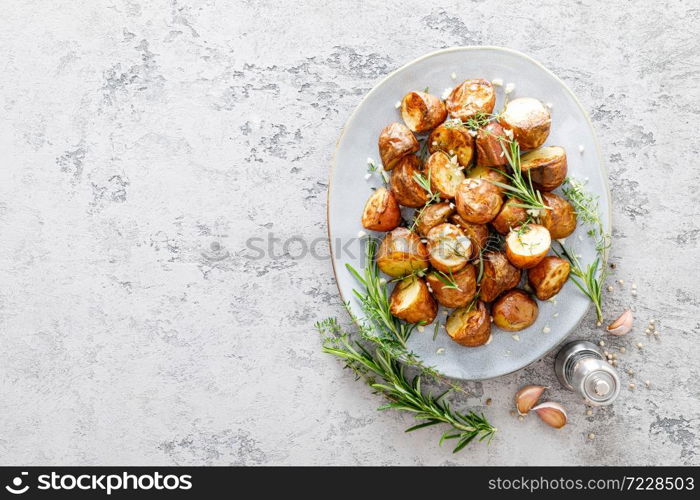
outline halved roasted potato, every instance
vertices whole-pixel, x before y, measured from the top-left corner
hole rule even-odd
[[[410,155],[402,158],[396,164],[390,180],[390,186],[398,203],[403,206],[416,208],[424,205],[429,200],[429,194],[416,180],[416,174],[422,174],[420,159],[414,155]]]
[[[474,138],[466,127],[449,122],[439,126],[432,131],[428,139],[428,150],[431,154],[437,151],[442,151],[447,153],[451,156],[456,156],[458,161],[461,166],[466,167],[471,164],[474,153]]]
[[[472,247],[471,242],[461,230],[460,228],[453,224],[445,223],[434,227],[428,233],[426,237],[428,241],[427,246],[429,254],[430,262],[435,269],[446,273],[458,271],[466,266],[472,254]]]
[[[525,208],[518,206],[523,204],[522,200],[515,198],[509,198],[503,205],[498,215],[491,222],[491,224],[498,233],[505,235],[513,228],[522,225],[528,218],[528,214]]]
[[[404,121],[410,130],[417,132],[425,132],[433,129],[439,125],[445,120],[447,113],[444,103],[436,96],[423,92],[409,92],[403,99],[401,103],[401,114]]]
[[[522,151],[538,148],[543,144],[549,135],[551,124],[551,117],[549,111],[543,103],[537,99],[531,98],[516,98],[508,103],[498,119],[501,126],[512,131],[513,137],[518,143]]]
[[[533,224],[529,224],[512,230],[506,235],[505,243],[506,255],[509,261],[515,266],[522,269],[528,269],[537,265],[544,257],[551,247],[551,237],[547,228],[541,225]]]
[[[494,109],[496,98],[496,94],[493,85],[488,81],[481,79],[470,79],[463,82],[452,90],[446,101],[447,110],[452,117],[462,120],[467,120],[480,112],[487,113],[491,113]]]
[[[405,228],[401,227],[397,227],[386,235],[379,247],[376,257],[376,261],[379,269],[389,276],[396,277],[404,276],[410,274],[415,271],[428,268],[429,264],[429,256],[427,248],[421,241],[419,236]]]
[[[544,203],[551,209],[547,210],[542,210],[540,217],[540,223],[549,230],[552,239],[559,239],[567,237],[575,231],[577,222],[575,210],[571,204],[563,198],[553,193],[544,192],[542,196]]]
[[[393,193],[385,188],[381,187],[373,192],[365,205],[361,221],[363,226],[367,229],[377,231],[389,231],[397,227],[401,222],[401,214],[399,205]]]
[[[547,256],[538,264],[534,267],[528,270],[528,282],[535,292],[536,297],[541,300],[546,300],[558,294],[568,279],[570,271],[570,265],[568,261],[559,257]]]
[[[390,313],[394,316],[403,320],[409,323],[418,323],[429,324],[436,318],[438,308],[436,303],[424,281],[416,276],[410,276],[398,282],[391,294],[390,299]]]
[[[507,164],[507,158],[503,148],[508,146],[502,142],[511,140],[506,136],[502,127],[498,122],[493,121],[479,129],[476,138],[476,150],[477,152],[476,165],[481,167],[502,166]]]
[[[506,292],[497,299],[492,306],[491,313],[493,317],[494,324],[503,330],[516,331],[522,330],[530,326],[536,321],[538,314],[538,306],[536,302],[530,295],[523,291],[518,289],[514,289]]]
[[[416,230],[420,235],[425,236],[434,226],[448,222],[450,216],[454,214],[455,210],[452,204],[448,202],[442,202],[430,205],[422,209],[416,216]]]
[[[438,303],[446,307],[453,308],[466,306],[473,299],[476,294],[476,285],[477,271],[473,264],[467,264],[463,269],[455,273],[440,273],[437,271],[433,271],[426,275],[426,280],[434,296]]]
[[[561,185],[566,177],[567,173],[567,158],[564,148],[557,146],[545,146],[529,152],[521,156],[521,165],[522,171],[529,171],[531,179],[535,187],[541,191],[551,191]]]
[[[456,209],[459,215],[468,222],[480,224],[484,224],[489,222],[497,216],[501,208],[503,202],[500,191],[494,184],[484,179],[475,178],[470,178],[463,181],[457,188],[455,201]]]
[[[509,184],[508,178],[504,174],[502,170],[498,167],[475,166],[467,173],[466,177],[470,179],[483,179],[491,182],[494,181],[503,184]],[[503,189],[494,185],[502,196],[503,194]]]
[[[483,274],[480,287],[480,299],[486,302],[491,302],[504,291],[516,287],[520,281],[522,275],[521,270],[511,264],[503,252],[485,252],[483,256]]]
[[[461,182],[465,180],[465,176],[461,166],[457,162],[453,162],[451,157],[442,151],[438,151],[430,155],[426,163],[426,171],[430,178],[431,188],[440,193],[441,197],[449,199],[454,199],[457,188]]]
[[[445,327],[448,334],[454,341],[461,345],[472,347],[483,345],[489,340],[491,333],[491,324],[489,312],[482,301],[478,301],[473,307],[465,306],[454,310],[447,319]]]
[[[416,138],[409,128],[397,121],[386,126],[381,132],[378,141],[378,146],[381,160],[385,170],[392,170],[400,159],[419,150],[420,146]]]

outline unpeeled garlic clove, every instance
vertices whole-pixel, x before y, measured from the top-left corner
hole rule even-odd
[[[515,403],[519,415],[526,415],[537,402],[547,387],[535,385],[527,385],[520,389],[515,396]]]
[[[567,415],[565,410],[559,403],[551,402],[545,402],[532,408],[532,411],[535,411],[540,418],[542,420],[547,424],[555,428],[560,428],[567,424]]]
[[[609,333],[616,336],[620,336],[625,335],[631,331],[633,324],[633,316],[631,310],[627,309],[614,321],[607,327],[608,334]]]

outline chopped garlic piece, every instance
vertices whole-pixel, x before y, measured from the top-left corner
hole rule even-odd
[[[420,332],[424,332],[425,330],[424,326],[420,325],[417,328],[418,331]]]
[[[443,100],[446,100],[452,92],[453,88],[449,87],[447,88],[445,88],[441,96]]]
[[[503,79],[499,78],[496,78],[492,80],[492,84],[495,86],[503,86]]]
[[[370,173],[368,173],[364,176],[365,180],[369,180],[372,176],[372,174]]]
[[[513,334],[512,337],[514,340],[519,341],[520,341],[520,339],[519,335],[515,334]]]
[[[440,355],[444,354],[445,350],[444,348],[439,348],[436,350],[436,354]]]
[[[451,78],[452,80],[456,80],[457,77],[456,72],[452,72],[451,74]]]
[[[514,83],[508,83],[505,88],[505,93],[508,94],[512,93],[515,89],[515,87],[516,87]]]
[[[550,109],[550,110],[553,109],[553,104],[551,102],[547,102],[546,105],[546,107]]]
[[[545,326],[542,331],[544,332],[542,333],[548,333],[552,330],[551,329],[549,326]]]
[[[366,232],[361,230],[361,231],[358,232],[357,237],[361,239],[367,236],[367,234]]]
[[[401,101],[397,101],[395,104],[395,108],[398,109],[401,107]]]
[[[582,153],[583,153],[585,148],[584,147],[581,143],[578,147],[579,152]]]

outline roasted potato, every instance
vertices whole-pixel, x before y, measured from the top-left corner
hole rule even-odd
[[[472,244],[473,255],[477,255],[480,251],[486,247],[490,233],[488,227],[483,224],[476,224],[468,222],[462,218],[459,214],[453,214],[450,218],[450,222],[458,226],[470,240]]]
[[[447,319],[445,327],[448,334],[458,344],[470,347],[476,347],[487,343],[491,335],[491,324],[489,312],[482,301],[477,301],[476,305],[472,307],[466,306],[454,310]]]
[[[415,174],[422,173],[420,159],[414,155],[410,155],[404,157],[398,161],[391,176],[390,183],[391,190],[399,204],[407,207],[411,207],[415,208],[423,206],[429,199],[429,193],[416,181]]]
[[[433,95],[423,92],[409,92],[403,99],[401,103],[401,114],[404,121],[408,128],[414,132],[425,132],[433,129],[442,123],[446,119],[447,113],[445,106],[439,98]]]
[[[563,198],[553,193],[544,192],[542,196],[544,203],[551,209],[542,211],[540,218],[541,224],[549,230],[552,239],[559,239],[567,237],[574,232],[577,223],[575,210],[571,204]]]
[[[462,218],[468,222],[479,224],[484,224],[489,222],[497,216],[501,208],[503,202],[500,191],[495,185],[488,181],[483,179],[468,178],[457,187],[455,203],[457,212]]]
[[[471,164],[474,153],[474,138],[466,127],[450,123],[441,125],[434,129],[431,133],[428,139],[428,150],[431,154],[440,151],[456,156],[459,164],[464,167],[468,167]]]
[[[504,131],[499,123],[492,121],[485,126],[479,129],[476,138],[476,150],[477,154],[476,161],[476,165],[481,167],[502,166],[507,164],[507,158],[504,149],[504,144],[498,139],[509,140],[505,135]]]
[[[431,265],[436,269],[445,273],[456,272],[465,267],[472,254],[472,249],[471,242],[461,230],[460,228],[453,224],[445,223],[434,227],[427,234],[427,246]]]
[[[493,85],[488,81],[481,79],[466,80],[452,90],[446,101],[447,110],[452,117],[462,120],[467,120],[480,112],[487,113],[491,113],[494,109],[496,98],[496,94]]]
[[[389,231],[397,227],[401,222],[401,214],[399,205],[393,193],[385,188],[381,187],[373,192],[365,205],[361,221],[363,226],[367,229],[375,231]]]
[[[503,252],[485,252],[483,256],[483,274],[481,282],[481,286],[480,299],[486,302],[490,302],[503,292],[517,286],[521,278],[521,270],[513,266],[508,260]]]
[[[503,184],[509,184],[508,178],[504,174],[499,167],[474,166],[468,173],[466,177],[470,179],[484,179],[493,183],[493,181]],[[503,191],[501,187],[496,186],[499,194],[503,195]]]
[[[390,297],[390,313],[394,316],[403,320],[409,323],[418,323],[429,324],[436,318],[438,308],[436,303],[424,281],[416,276],[412,276],[398,282],[393,291]]]
[[[549,135],[551,123],[551,117],[549,112],[542,102],[537,99],[531,98],[518,98],[511,101],[507,104],[503,113],[499,116],[498,120],[501,126],[505,129],[511,130],[514,138],[517,142],[522,150],[528,150],[540,147],[545,141]]]
[[[570,271],[570,265],[568,261],[559,257],[547,256],[538,264],[534,267],[528,270],[528,282],[535,292],[536,297],[541,300],[546,300],[558,294],[568,279]]]
[[[530,295],[523,291],[518,289],[514,289],[506,292],[497,299],[492,306],[491,312],[494,324],[498,327],[505,330],[514,331],[522,330],[530,326],[536,321],[538,314],[538,306],[536,302]]]
[[[473,264],[467,264],[463,269],[458,272],[450,274],[439,274],[435,270],[426,275],[426,280],[437,302],[445,307],[454,308],[466,306],[473,299],[476,294],[476,285],[477,271]],[[457,288],[452,287],[450,281],[457,285]]]
[[[432,154],[428,159],[425,167],[430,180],[432,190],[440,193],[441,197],[452,200],[455,196],[457,188],[461,182],[465,180],[465,176],[459,163],[453,162],[450,156],[443,152],[439,151]]]
[[[550,234],[546,227],[534,223],[511,230],[506,237],[505,242],[506,255],[509,261],[515,266],[522,269],[528,269],[537,265],[544,257],[551,247],[551,239]]]
[[[523,204],[522,200],[515,198],[511,198],[506,201],[497,216],[491,222],[491,224],[497,232],[503,235],[507,234],[512,228],[522,225],[528,218],[528,214],[525,208],[518,206]]]
[[[392,277],[401,277],[410,274],[416,270],[427,269],[429,264],[429,256],[427,248],[421,241],[420,237],[407,229],[402,227],[398,227],[387,234],[379,247],[376,257],[376,261],[380,270]]]
[[[445,223],[453,215],[455,211],[452,204],[448,202],[443,202],[430,205],[422,209],[416,218],[416,229],[419,234],[423,236],[426,236],[430,230],[437,225]]]
[[[400,159],[415,152],[419,151],[420,145],[416,138],[409,128],[399,122],[394,122],[385,127],[381,132],[378,141],[378,146],[381,160],[385,170],[392,170]]]
[[[567,158],[564,148],[557,146],[545,146],[529,152],[521,156],[521,169],[528,172],[535,187],[541,191],[551,191],[561,185],[566,177],[567,173]]]

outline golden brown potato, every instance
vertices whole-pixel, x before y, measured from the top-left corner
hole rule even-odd
[[[380,270],[392,277],[400,277],[410,274],[415,271],[428,268],[429,262],[429,255],[426,247],[421,241],[419,236],[405,228],[399,227],[386,234],[377,252],[376,259],[377,264]]]
[[[495,219],[490,223],[498,233],[505,235],[513,228],[521,225],[529,218],[525,208],[517,205],[522,205],[523,201],[516,198],[511,198],[506,201]]]
[[[438,303],[446,307],[453,308],[462,307],[468,305],[473,299],[476,294],[476,285],[477,271],[473,264],[468,264],[463,269],[451,275],[449,273],[440,275],[435,270],[426,276],[426,280],[434,296]],[[452,287],[451,280],[458,288]]]
[[[392,170],[400,159],[419,150],[420,146],[414,135],[408,127],[398,122],[394,122],[385,127],[380,134],[378,142],[378,146],[381,160],[385,170]]]
[[[509,147],[498,138],[508,141],[510,139],[505,136],[504,130],[498,122],[492,121],[485,126],[479,129],[476,138],[476,148],[477,154],[476,165],[481,167],[502,166],[508,164],[504,146]]]
[[[440,193],[441,197],[452,200],[455,196],[457,188],[461,182],[466,178],[459,163],[452,161],[450,156],[443,152],[439,151],[432,154],[428,159],[426,163],[426,171],[429,176],[432,190]]]
[[[493,85],[488,81],[481,79],[466,80],[452,90],[446,101],[447,110],[452,117],[462,120],[467,120],[480,112],[485,113],[491,113],[494,109],[496,98],[496,94]]]
[[[421,172],[421,163],[418,157],[414,155],[410,155],[404,157],[398,161],[391,176],[390,183],[391,190],[399,204],[404,206],[416,208],[424,205],[429,200],[429,194],[416,180],[415,175]]]
[[[470,347],[476,347],[487,343],[491,334],[491,325],[490,316],[487,309],[482,301],[477,301],[476,305],[472,307],[462,307],[454,310],[447,319],[445,327],[448,334],[458,344]]]
[[[540,147],[545,141],[549,135],[551,123],[551,117],[549,112],[542,102],[537,99],[531,98],[518,98],[509,102],[498,120],[502,127],[512,131],[513,137],[518,143],[522,150],[528,150]]]
[[[559,257],[547,256],[538,264],[534,267],[528,270],[528,281],[530,285],[535,291],[536,297],[541,300],[546,300],[558,294],[568,279],[570,271],[570,265],[568,261]]]
[[[521,277],[521,270],[513,266],[508,260],[503,252],[486,252],[483,256],[483,274],[481,282],[481,286],[480,299],[486,302],[491,302],[504,291],[516,287],[520,281]]]
[[[523,172],[528,171],[535,187],[541,191],[551,191],[561,185],[566,177],[567,173],[567,158],[564,148],[557,146],[545,146],[529,152],[521,156],[521,168]]]
[[[497,216],[501,208],[503,202],[500,191],[496,186],[487,180],[470,178],[465,180],[457,187],[455,203],[458,214],[468,222],[479,224],[484,224],[489,222]]]
[[[492,182],[497,182],[503,184],[509,184],[508,178],[504,174],[499,167],[474,166],[468,173],[466,177],[470,179],[484,179]],[[496,187],[500,195],[503,195],[503,189],[497,186]]]
[[[424,281],[416,276],[412,276],[398,282],[393,291],[390,298],[390,313],[394,316],[403,320],[409,323],[416,323],[429,324],[436,318],[438,308],[436,303]]]
[[[503,330],[516,331],[522,330],[530,326],[536,321],[538,314],[538,306],[535,300],[530,297],[526,292],[518,289],[514,289],[506,292],[497,299],[492,306],[491,312],[494,324]]]
[[[490,232],[487,226],[483,224],[476,224],[468,222],[462,218],[459,214],[455,214],[450,217],[450,222],[458,226],[471,241],[473,250],[472,257],[476,256],[480,251],[486,247]]]
[[[571,204],[563,198],[553,193],[544,192],[542,196],[544,203],[551,209],[542,211],[540,218],[541,224],[549,230],[552,239],[559,239],[567,237],[574,232],[577,223],[575,210]]]
[[[544,257],[551,247],[551,239],[550,234],[546,227],[534,223],[511,230],[506,237],[505,242],[506,255],[509,261],[515,266],[521,269],[528,269],[537,265]]]
[[[431,229],[440,224],[447,222],[451,215],[453,215],[455,210],[450,202],[442,202],[430,205],[421,210],[416,219],[416,229],[419,234],[425,237],[430,230]]]
[[[428,139],[428,150],[431,154],[437,151],[447,152],[450,156],[455,155],[460,165],[464,167],[468,167],[472,161],[474,153],[474,138],[466,127],[450,123],[441,125],[434,129],[431,133]]]
[[[433,227],[426,236],[428,241],[427,246],[430,257],[430,262],[434,268],[445,273],[456,272],[465,267],[472,253],[471,242],[461,230],[460,228],[453,224],[446,223]]]
[[[447,113],[445,106],[439,98],[430,94],[423,92],[409,92],[403,99],[401,105],[401,111],[402,117],[408,128],[414,132],[425,132],[433,129],[439,125],[445,120]]]
[[[361,221],[363,226],[367,229],[377,231],[389,231],[397,227],[401,222],[401,214],[399,205],[393,193],[385,188],[381,187],[373,192],[365,205]]]

